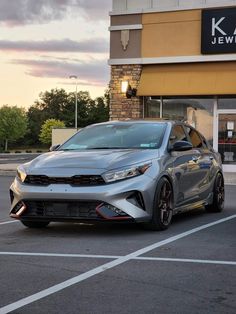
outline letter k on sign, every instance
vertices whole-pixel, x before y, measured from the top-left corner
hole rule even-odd
[[[214,18],[212,18],[212,36],[216,36],[215,35],[217,29],[222,35],[226,35],[226,34],[219,26],[225,18],[226,17],[222,17],[221,19],[216,22],[216,19]]]

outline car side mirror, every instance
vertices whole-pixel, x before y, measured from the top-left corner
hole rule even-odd
[[[50,153],[51,152],[57,150],[58,147],[59,149],[60,144],[56,144],[58,145],[54,145],[49,148]]]
[[[172,151],[176,151],[178,152],[191,150],[193,147],[191,143],[187,141],[176,141],[172,146],[170,149]]]

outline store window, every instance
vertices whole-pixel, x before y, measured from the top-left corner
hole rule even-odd
[[[236,98],[219,98],[218,101],[218,109],[236,109]]]
[[[144,108],[144,117],[147,118],[160,118],[161,116],[161,99],[157,97],[145,97]]]
[[[221,155],[222,160],[224,164],[229,164],[236,165],[236,98],[218,98],[218,109],[220,109],[218,116],[218,151]]]
[[[191,106],[189,106],[189,102],[188,100],[180,99],[173,99],[163,98],[163,118],[173,120],[186,121],[187,119],[188,114],[187,113],[187,108]]]
[[[213,142],[213,122],[214,98],[187,98],[183,97],[179,98],[173,97],[150,97],[146,99],[145,103],[144,118],[162,118],[166,119],[182,121],[186,122],[197,129],[209,141],[212,146]]]
[[[218,117],[219,121],[218,130],[218,151],[221,155],[222,160],[224,164],[236,164],[236,114],[219,114]]]

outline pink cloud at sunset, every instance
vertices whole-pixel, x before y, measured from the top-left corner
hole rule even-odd
[[[1,91],[0,106],[7,104],[27,107],[33,104],[40,92],[57,88],[65,88],[68,92],[74,90],[74,85],[69,79],[70,74],[78,76],[78,90],[88,90],[92,97],[102,96],[109,83],[109,67],[107,63],[109,47],[109,12],[111,8],[111,0],[92,0],[88,1],[78,0],[0,0],[0,62],[1,68],[0,87]]]

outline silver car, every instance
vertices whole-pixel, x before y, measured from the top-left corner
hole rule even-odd
[[[18,167],[16,177],[10,188],[11,207],[10,216],[20,220],[25,226],[33,228],[45,227],[52,221],[67,221],[132,222],[141,223],[150,230],[163,230],[168,228],[174,214],[204,206],[209,212],[221,212],[224,206],[224,180],[222,171],[220,155],[216,153],[202,135],[190,126],[180,122],[170,121],[117,121],[91,125],[81,130],[67,141],[52,151],[39,156],[30,162]]]

